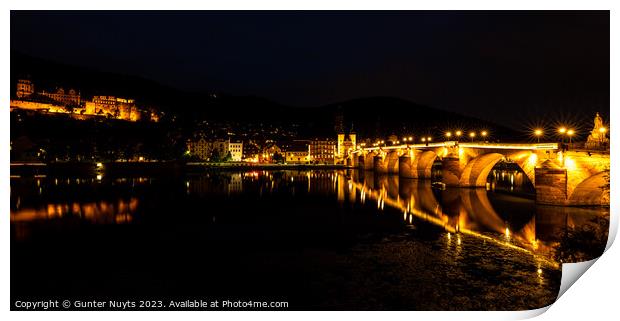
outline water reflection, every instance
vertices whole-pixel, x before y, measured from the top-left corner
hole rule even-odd
[[[566,235],[571,231],[587,228],[596,218],[609,218],[609,210],[604,208],[577,208],[571,207],[537,206],[533,200],[521,197],[524,191],[529,191],[527,180],[523,178],[523,173],[497,170],[492,173],[497,179],[492,181],[490,192],[483,188],[450,188],[443,190],[432,189],[430,181],[400,178],[395,175],[377,175],[372,172],[353,172],[345,178],[354,186],[360,203],[376,200],[379,209],[384,209],[384,204],[403,212],[403,221],[411,224],[414,217],[445,228],[449,243],[456,234],[456,243],[460,245],[460,233],[470,235],[485,241],[489,241],[499,246],[517,249],[534,255],[545,263],[557,266],[559,262],[557,252],[560,242],[565,242]],[[603,253],[599,248],[597,253],[589,253],[588,256],[595,257]],[[507,190],[518,190],[519,193],[503,193]],[[600,230],[605,230],[608,226],[596,226]],[[602,225],[609,221],[602,220]]]
[[[431,223],[444,229],[447,242],[456,244],[461,252],[461,235],[472,236],[495,246],[514,249],[533,255],[544,264],[557,265],[557,249],[570,230],[574,230],[586,225],[595,217],[609,217],[608,209],[596,209],[537,206],[533,200],[506,193],[505,182],[521,191],[527,190],[520,187],[524,178],[517,173],[496,170],[491,175],[495,178],[489,191],[483,188],[466,189],[452,188],[441,190],[432,189],[430,181],[400,178],[396,175],[379,175],[366,171],[263,171],[210,173],[198,176],[192,176],[165,182],[164,194],[169,194],[170,202],[177,202],[179,206],[188,201],[204,202],[211,197],[237,198],[242,196],[246,197],[267,198],[276,193],[299,197],[305,195],[321,196],[335,199],[338,206],[370,206],[380,213],[389,209],[396,210],[402,218],[403,224],[416,225],[418,220]],[[40,177],[35,179],[11,179],[11,221],[22,231],[17,235],[28,236],[26,223],[49,220],[80,220],[97,224],[117,224],[134,222],[141,205],[159,201],[160,193],[153,197],[151,191],[154,178],[66,178]]]

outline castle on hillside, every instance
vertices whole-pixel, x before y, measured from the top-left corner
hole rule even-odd
[[[91,101],[83,101],[80,92],[72,88],[67,91],[63,88],[59,87],[54,91],[36,91],[34,83],[28,79],[19,79],[17,83],[16,96],[17,99],[11,99],[11,108],[50,112],[51,113],[60,113],[73,114],[76,118],[83,119],[77,116],[103,116],[109,118],[131,121],[146,120],[157,122],[160,116],[155,110],[150,109],[140,108],[135,104],[135,100],[131,99],[112,96],[94,96]]]

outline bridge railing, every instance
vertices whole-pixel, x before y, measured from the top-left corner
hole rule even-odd
[[[386,151],[404,149],[419,149],[443,147],[454,147],[456,146],[468,148],[495,149],[522,150],[558,150],[560,147],[558,143],[497,143],[475,142],[470,143],[466,142],[448,141],[441,142],[422,144],[406,144],[389,146],[360,148],[352,152],[355,153],[359,153],[363,151]]]

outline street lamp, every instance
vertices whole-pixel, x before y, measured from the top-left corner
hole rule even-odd
[[[475,132],[470,132],[469,136],[470,136],[472,143],[474,139],[476,135],[476,134]]]
[[[483,138],[483,140],[485,140],[488,133],[486,132],[488,131],[483,131],[482,130],[481,135]]]
[[[572,136],[574,135],[574,131],[572,129],[568,129],[570,130],[567,130],[567,134],[569,138],[569,145],[572,144]]]
[[[421,138],[421,141],[424,142],[426,141],[426,138],[422,137],[424,138]]]
[[[600,130],[599,131],[602,135],[600,139],[600,140],[601,145],[605,140],[605,136],[607,129],[606,127],[602,127],[598,129]]]
[[[457,138],[457,142],[458,140],[462,134],[462,131],[461,130],[457,130],[455,133],[455,134]]]
[[[558,130],[558,131],[560,134],[562,138],[562,144],[564,141],[564,134],[565,134],[567,129],[564,127],[560,127]]]
[[[433,138],[429,136],[428,138],[427,136],[427,140],[429,143],[432,139]]]
[[[453,134],[449,131],[445,133],[445,136],[449,139],[452,135]]]
[[[537,138],[537,142],[539,143],[540,141],[540,137],[543,133],[544,132],[540,129],[536,129],[534,132],[534,133]]]

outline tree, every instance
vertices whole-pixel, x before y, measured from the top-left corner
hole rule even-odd
[[[232,156],[230,151],[229,150],[223,160],[223,161],[227,162],[232,161]]]
[[[216,148],[214,148],[211,152],[211,154],[209,160],[211,162],[220,162],[222,158],[220,151]]]
[[[276,151],[273,156],[273,161],[276,163],[282,163],[284,162],[284,158],[281,154]]]

